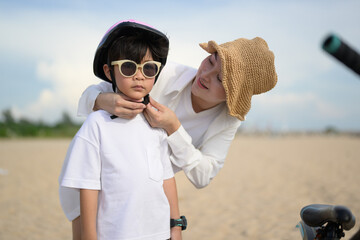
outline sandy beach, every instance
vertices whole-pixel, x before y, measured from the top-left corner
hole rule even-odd
[[[302,207],[314,203],[344,205],[350,208],[355,216],[360,220],[360,193],[359,189],[360,177],[360,138],[345,136],[298,135],[300,136],[237,136],[232,144],[224,167],[208,187],[199,190],[192,186],[183,173],[176,174],[181,213],[187,216],[189,224],[188,229],[183,232],[183,239],[193,240],[204,239],[211,240],[234,239],[301,239],[299,230],[294,227],[300,220],[299,213]],[[71,139],[2,139],[0,145],[0,240],[16,240],[71,239],[71,224],[66,219],[61,209],[58,198],[58,177],[66,151]],[[346,233],[345,240],[360,228],[358,222],[352,231]]]

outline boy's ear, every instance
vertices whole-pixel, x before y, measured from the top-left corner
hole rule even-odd
[[[103,65],[103,70],[105,74],[106,77],[111,81],[113,81],[111,79],[110,70],[109,66],[106,64]]]

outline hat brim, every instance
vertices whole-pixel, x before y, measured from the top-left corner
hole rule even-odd
[[[199,44],[201,48],[202,48],[206,51],[211,54],[217,52],[219,57],[220,57],[221,62],[222,80],[222,84],[224,88],[226,96],[226,104],[230,115],[237,118],[242,121],[246,120],[245,119],[245,116],[241,114],[235,113],[237,112],[232,109],[232,101],[234,97],[232,97],[231,91],[228,89],[232,88],[228,85],[228,78],[227,63],[225,55],[225,49],[224,49],[214,41],[210,41],[207,43],[201,43]]]

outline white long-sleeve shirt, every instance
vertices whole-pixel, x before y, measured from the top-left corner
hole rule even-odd
[[[207,186],[223,166],[230,145],[241,122],[236,118],[229,115],[226,104],[222,104],[219,110],[211,112],[213,116],[209,122],[207,128],[203,128],[201,133],[197,132],[196,134],[187,131],[187,130],[182,124],[179,129],[168,137],[167,141],[172,151],[171,158],[175,171],[182,170],[195,187],[200,188]],[[187,88],[194,78],[197,70],[190,67],[170,62],[165,66],[152,90],[150,94],[156,101],[166,106],[177,113],[179,104],[186,93]],[[93,111],[95,100],[100,92],[112,92],[112,87],[110,83],[104,82],[99,83],[101,84],[89,86],[82,95],[79,101],[78,110],[78,115],[82,116],[86,116]],[[196,116],[186,121],[200,121]],[[181,123],[183,119],[178,117]]]

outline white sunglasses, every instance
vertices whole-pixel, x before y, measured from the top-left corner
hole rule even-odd
[[[125,77],[131,77],[133,76],[137,73],[139,68],[141,68],[141,71],[146,78],[153,78],[157,76],[159,72],[161,67],[161,63],[156,61],[149,61],[142,64],[138,64],[135,62],[131,60],[124,59],[124,60],[113,61],[112,60],[111,65],[118,65],[120,73]]]

